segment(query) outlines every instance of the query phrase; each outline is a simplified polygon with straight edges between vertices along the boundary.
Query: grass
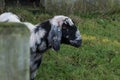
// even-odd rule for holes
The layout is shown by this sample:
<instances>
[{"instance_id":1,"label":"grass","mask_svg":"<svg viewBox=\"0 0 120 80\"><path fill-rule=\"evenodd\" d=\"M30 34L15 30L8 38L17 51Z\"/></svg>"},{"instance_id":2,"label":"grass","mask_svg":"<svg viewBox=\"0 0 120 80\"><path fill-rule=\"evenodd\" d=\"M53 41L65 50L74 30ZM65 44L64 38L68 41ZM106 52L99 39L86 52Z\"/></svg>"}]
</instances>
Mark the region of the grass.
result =
<instances>
[{"instance_id":1,"label":"grass","mask_svg":"<svg viewBox=\"0 0 120 80\"><path fill-rule=\"evenodd\" d=\"M42 63L38 71L37 76L35 80L120 80L120 15L118 14L103 15L101 16L96 14L94 15L88 15L90 14L84 15L85 14L79 15L69 15L77 24L78 27L81 33L83 40L82 46L79 48L77 48L63 44L61 46L61 50L57 52L55 52L51 50L49 50L45 53L44 54ZM11 11L15 13L21 17L21 20L31 22L35 24L43 21L48 19L54 16L46 13L45 14L37 13L34 16L33 13L26 10L16 9L12 10L10 9L7 11Z\"/></svg>"},{"instance_id":2,"label":"grass","mask_svg":"<svg viewBox=\"0 0 120 80\"><path fill-rule=\"evenodd\" d=\"M82 46L79 48L74 48L74 47L62 44L61 46L61 50L59 52L55 52L51 50L48 51L44 54L42 63L38 71L37 75L36 80L120 80L120 35L120 24L118 20L112 20L112 19L109 15L109 18L103 17L91 18L80 18L80 16L77 16L77 19L81 21L79 22L77 22L78 28L80 29L83 40Z\"/></svg>"}]
</instances>

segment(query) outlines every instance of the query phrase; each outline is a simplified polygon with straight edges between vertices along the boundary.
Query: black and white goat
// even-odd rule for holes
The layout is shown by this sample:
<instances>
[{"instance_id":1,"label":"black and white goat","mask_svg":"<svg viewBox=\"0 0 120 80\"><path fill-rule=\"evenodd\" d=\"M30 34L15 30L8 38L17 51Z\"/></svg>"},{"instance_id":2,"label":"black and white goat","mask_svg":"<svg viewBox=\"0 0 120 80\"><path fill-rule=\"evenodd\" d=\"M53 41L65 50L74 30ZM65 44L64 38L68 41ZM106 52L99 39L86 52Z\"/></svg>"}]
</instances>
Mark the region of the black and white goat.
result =
<instances>
[{"instance_id":1,"label":"black and white goat","mask_svg":"<svg viewBox=\"0 0 120 80\"><path fill-rule=\"evenodd\" d=\"M73 22L70 18L66 16L60 15L61 16L56 16L51 19L49 19L49 20L37 25L34 29L33 31L33 27L31 30L32 34L31 32L30 44L31 54L30 61L31 59L30 64L31 62L30 67L30 74L31 80L34 80L36 72L39 67L41 63L43 53L47 50L47 49L52 48L56 51L58 51L60 48L60 44L62 43L71 45L76 47L80 47L82 42L82 39L79 31Z\"/></svg>"},{"instance_id":2,"label":"black and white goat","mask_svg":"<svg viewBox=\"0 0 120 80\"><path fill-rule=\"evenodd\" d=\"M51 19L48 20L42 23L35 26L30 23L26 22L21 22L24 24L29 28L31 32L30 41L30 80L34 80L36 73L36 72L39 67L41 63L43 53L50 48L52 48L56 51L58 51L60 48L60 44L62 43L71 45L76 47L80 47L82 42L82 39L79 31L73 22L70 18L66 16L60 15L61 16L56 16ZM16 18L18 19L17 16Z\"/></svg>"}]
</instances>

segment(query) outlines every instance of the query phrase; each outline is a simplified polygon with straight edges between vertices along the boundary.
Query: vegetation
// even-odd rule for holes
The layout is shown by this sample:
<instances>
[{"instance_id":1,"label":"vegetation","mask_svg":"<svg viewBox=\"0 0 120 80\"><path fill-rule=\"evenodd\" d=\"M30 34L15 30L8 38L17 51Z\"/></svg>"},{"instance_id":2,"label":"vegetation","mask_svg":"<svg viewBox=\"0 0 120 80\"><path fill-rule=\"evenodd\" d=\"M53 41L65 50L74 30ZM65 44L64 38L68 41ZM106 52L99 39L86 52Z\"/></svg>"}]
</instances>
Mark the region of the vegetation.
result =
<instances>
[{"instance_id":1,"label":"vegetation","mask_svg":"<svg viewBox=\"0 0 120 80\"><path fill-rule=\"evenodd\" d=\"M0 12L2 12L6 11L7 7L10 6L19 7L17 8L25 6L24 7L30 6L29 7L29 9L32 8L36 10L40 10L44 12L44 11L46 12L53 13L51 14L55 13L59 13L57 14L62 13L66 14L81 13L99 13L103 14L108 13L113 13L120 12L120 1L118 0L51 0L53 1L49 0L10 0L12 1L8 0L1 0L0 3ZM12 5L15 4L17 5Z\"/></svg>"},{"instance_id":2,"label":"vegetation","mask_svg":"<svg viewBox=\"0 0 120 80\"><path fill-rule=\"evenodd\" d=\"M57 52L50 50L45 53L43 57L42 65L40 67L37 75L36 80L120 80L120 21L120 15L118 14L111 14L101 15L103 16L96 14L84 14L86 15L81 14L78 14L74 15L69 15L77 24L78 28L80 29L83 40L82 46L79 48L75 48L71 46L63 44L61 46L61 50ZM26 10L22 10L22 13L20 10L16 9L9 9L9 11L11 11L15 13L21 17L22 21L26 21L31 22L35 24L43 21L48 19L49 18L50 18L54 15L38 13L33 14L33 12L30 12Z\"/></svg>"}]
</instances>

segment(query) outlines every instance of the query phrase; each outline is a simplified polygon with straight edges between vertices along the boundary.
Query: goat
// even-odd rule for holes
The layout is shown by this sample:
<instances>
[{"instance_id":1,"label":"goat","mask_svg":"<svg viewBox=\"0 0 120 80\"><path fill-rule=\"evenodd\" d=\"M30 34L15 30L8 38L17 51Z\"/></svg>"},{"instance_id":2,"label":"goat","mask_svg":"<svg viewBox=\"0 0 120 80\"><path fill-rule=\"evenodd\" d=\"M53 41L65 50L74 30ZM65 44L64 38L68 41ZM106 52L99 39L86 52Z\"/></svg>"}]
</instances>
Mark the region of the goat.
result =
<instances>
[{"instance_id":1,"label":"goat","mask_svg":"<svg viewBox=\"0 0 120 80\"><path fill-rule=\"evenodd\" d=\"M71 45L76 47L80 47L82 42L82 39L79 31L73 22L70 18L66 16L60 15L61 16L56 16L51 19L48 20L40 24L36 25L36 26L33 31L33 28L29 29L31 30L30 45L30 49L31 53L30 58L30 80L34 80L36 73L36 72L40 65L42 60L42 56L44 52L50 48L52 48L56 51L58 51L60 48L60 44L62 43Z\"/></svg>"}]
</instances>

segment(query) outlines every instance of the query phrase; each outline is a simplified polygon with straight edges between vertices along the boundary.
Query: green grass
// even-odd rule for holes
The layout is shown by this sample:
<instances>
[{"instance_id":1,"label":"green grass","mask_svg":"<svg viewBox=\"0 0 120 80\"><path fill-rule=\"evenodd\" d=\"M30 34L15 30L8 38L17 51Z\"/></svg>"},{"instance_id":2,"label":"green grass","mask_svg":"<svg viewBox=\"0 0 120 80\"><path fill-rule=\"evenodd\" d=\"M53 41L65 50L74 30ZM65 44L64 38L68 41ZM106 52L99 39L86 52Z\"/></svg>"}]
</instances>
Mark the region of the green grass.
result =
<instances>
[{"instance_id":1,"label":"green grass","mask_svg":"<svg viewBox=\"0 0 120 80\"><path fill-rule=\"evenodd\" d=\"M120 80L120 15L118 14L111 15L113 14L106 15L102 15L102 16L95 14L94 16L93 14L91 15L87 14L87 15L82 14L82 15L77 14L76 16L74 15L69 15L77 24L77 25L80 30L83 40L82 46L79 48L77 48L70 46L62 44L61 47L60 51L56 52L51 50L49 50L45 53L44 54L43 58L42 63L38 71L37 76L35 80ZM17 9L11 10L11 9L7 11L11 11L15 13L20 16L22 21L26 21L31 22L35 24L46 20L54 16L46 13L44 14L38 13L35 14L37 15L33 15L33 13L23 9Z\"/></svg>"},{"instance_id":2,"label":"green grass","mask_svg":"<svg viewBox=\"0 0 120 80\"><path fill-rule=\"evenodd\" d=\"M44 54L42 63L38 71L37 75L36 80L120 80L120 23L118 20L114 20L114 22L111 17L107 18L102 17L92 18L81 18L81 20L79 16L77 16L79 21L81 22L77 22L78 26L79 30L80 29L83 40L82 46L79 48L75 48L71 46L65 45L61 45L61 49L59 52L55 52L51 50L48 51Z\"/></svg>"}]
</instances>

